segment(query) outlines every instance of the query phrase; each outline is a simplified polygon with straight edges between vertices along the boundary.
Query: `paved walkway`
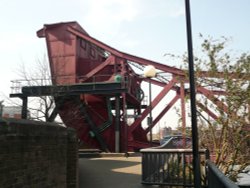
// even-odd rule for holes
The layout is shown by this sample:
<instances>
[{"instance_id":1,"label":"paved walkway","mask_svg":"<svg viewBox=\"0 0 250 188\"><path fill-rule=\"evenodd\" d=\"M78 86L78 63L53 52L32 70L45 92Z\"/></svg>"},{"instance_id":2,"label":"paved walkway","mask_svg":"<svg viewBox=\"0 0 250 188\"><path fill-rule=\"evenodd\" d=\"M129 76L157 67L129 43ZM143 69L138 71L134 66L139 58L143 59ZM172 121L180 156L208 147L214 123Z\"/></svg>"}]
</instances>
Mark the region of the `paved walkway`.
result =
<instances>
[{"instance_id":1,"label":"paved walkway","mask_svg":"<svg viewBox=\"0 0 250 188\"><path fill-rule=\"evenodd\" d=\"M116 156L105 156L105 155L100 158L99 157L93 158L85 158L83 157L79 158L79 188L143 188L147 187L148 188L152 186L141 185L141 156L131 157L126 158L120 155Z\"/></svg>"}]
</instances>

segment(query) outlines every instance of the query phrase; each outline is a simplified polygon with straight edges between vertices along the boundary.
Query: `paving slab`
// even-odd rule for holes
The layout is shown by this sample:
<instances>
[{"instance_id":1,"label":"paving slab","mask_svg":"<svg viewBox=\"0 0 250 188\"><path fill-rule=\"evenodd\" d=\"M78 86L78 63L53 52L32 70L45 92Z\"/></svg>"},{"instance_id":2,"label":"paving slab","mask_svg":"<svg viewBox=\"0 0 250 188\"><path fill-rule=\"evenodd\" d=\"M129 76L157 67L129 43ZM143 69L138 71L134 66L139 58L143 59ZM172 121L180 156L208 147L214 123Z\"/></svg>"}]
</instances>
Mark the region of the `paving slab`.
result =
<instances>
[{"instance_id":1,"label":"paving slab","mask_svg":"<svg viewBox=\"0 0 250 188\"><path fill-rule=\"evenodd\" d=\"M141 184L141 156L124 157L120 155L106 156L104 155L100 157L96 157L92 158L88 156L87 158L83 157L79 158L79 188L143 188L147 187L148 188L153 186L147 186Z\"/></svg>"}]
</instances>

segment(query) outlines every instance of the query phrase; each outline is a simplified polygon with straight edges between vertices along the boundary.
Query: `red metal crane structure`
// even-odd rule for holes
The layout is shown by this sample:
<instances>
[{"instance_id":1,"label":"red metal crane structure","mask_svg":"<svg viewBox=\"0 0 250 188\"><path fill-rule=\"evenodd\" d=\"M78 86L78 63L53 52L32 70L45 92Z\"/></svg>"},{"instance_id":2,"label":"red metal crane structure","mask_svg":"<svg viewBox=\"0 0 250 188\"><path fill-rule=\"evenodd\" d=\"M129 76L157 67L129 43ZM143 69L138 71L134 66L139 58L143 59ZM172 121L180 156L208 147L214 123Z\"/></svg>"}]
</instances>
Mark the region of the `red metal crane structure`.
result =
<instances>
[{"instance_id":1,"label":"red metal crane structure","mask_svg":"<svg viewBox=\"0 0 250 188\"><path fill-rule=\"evenodd\" d=\"M56 104L55 114L59 114L66 126L76 128L79 139L93 148L98 148L104 151L119 152L135 151L142 148L152 146L148 140L147 135L157 123L180 98L181 101L182 119L185 120L185 95L189 92L185 85L188 81L183 70L122 52L115 49L92 37L76 22L65 22L67 23L46 24L37 33L37 37L44 37L46 41L52 78L52 86L46 86L22 87L22 94L17 95L23 100L23 109L27 108L27 97L32 96L50 95L54 96ZM146 129L142 127L142 121L149 115L150 111L154 109L171 90L175 92L175 96L170 101ZM143 93L141 87L142 81L150 82L162 88L158 95L153 99L150 106L142 105ZM220 91L212 91L204 87L197 86L197 92L215 101L217 106L226 110L226 107L219 99L215 100L217 94L221 94ZM169 76L167 78L158 73L155 78L145 78L138 74L136 70L143 70L147 65L151 65L155 67L157 71ZM129 126L127 120L127 110L133 111L134 120ZM215 114L200 103L197 104L212 117L217 118ZM205 72L199 76L207 76ZM185 121L183 121L183 126L185 129Z\"/></svg>"}]
</instances>

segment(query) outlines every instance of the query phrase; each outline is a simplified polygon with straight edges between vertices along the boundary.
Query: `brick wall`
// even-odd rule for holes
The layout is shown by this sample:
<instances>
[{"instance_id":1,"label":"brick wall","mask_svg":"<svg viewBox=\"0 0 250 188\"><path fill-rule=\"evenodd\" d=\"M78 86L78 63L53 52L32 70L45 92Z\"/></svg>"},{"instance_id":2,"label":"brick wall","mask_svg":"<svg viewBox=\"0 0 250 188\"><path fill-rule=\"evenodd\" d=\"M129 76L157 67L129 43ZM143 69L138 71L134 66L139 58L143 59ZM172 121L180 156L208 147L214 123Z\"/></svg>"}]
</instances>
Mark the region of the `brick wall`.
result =
<instances>
[{"instance_id":1,"label":"brick wall","mask_svg":"<svg viewBox=\"0 0 250 188\"><path fill-rule=\"evenodd\" d=\"M5 119L0 119L0 187L26 188L30 187L41 188L52 188L77 187L77 141L75 132L73 129L69 129L50 123L45 123L25 120Z\"/></svg>"}]
</instances>

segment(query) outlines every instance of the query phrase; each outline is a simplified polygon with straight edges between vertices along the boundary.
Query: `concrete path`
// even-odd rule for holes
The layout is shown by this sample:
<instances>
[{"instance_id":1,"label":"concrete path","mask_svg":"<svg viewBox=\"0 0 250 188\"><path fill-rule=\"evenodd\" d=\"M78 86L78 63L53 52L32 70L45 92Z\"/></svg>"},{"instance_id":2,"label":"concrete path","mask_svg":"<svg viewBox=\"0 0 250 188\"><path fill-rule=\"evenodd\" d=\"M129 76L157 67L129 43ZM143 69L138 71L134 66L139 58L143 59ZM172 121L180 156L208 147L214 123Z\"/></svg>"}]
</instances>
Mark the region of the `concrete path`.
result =
<instances>
[{"instance_id":1,"label":"concrete path","mask_svg":"<svg viewBox=\"0 0 250 188\"><path fill-rule=\"evenodd\" d=\"M113 156L103 156L100 158L85 158L83 157L79 158L79 188L143 188L147 187L148 188L153 186L147 186L141 184L141 156L131 157L126 158L122 156Z\"/></svg>"}]
</instances>

